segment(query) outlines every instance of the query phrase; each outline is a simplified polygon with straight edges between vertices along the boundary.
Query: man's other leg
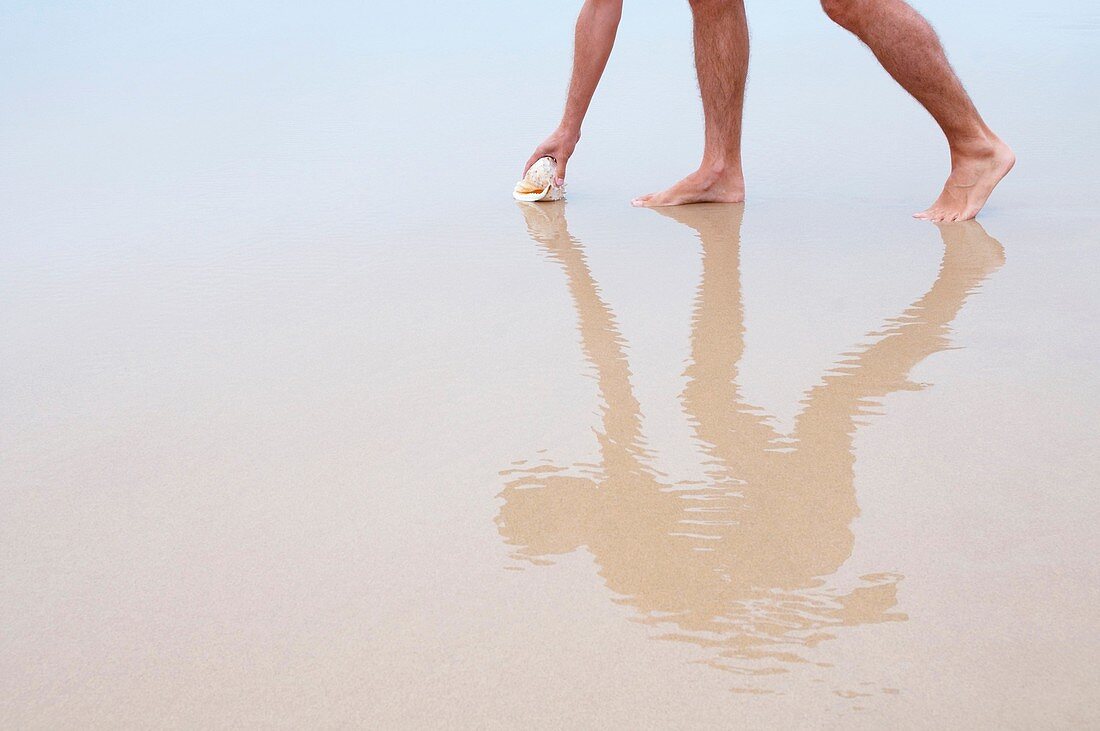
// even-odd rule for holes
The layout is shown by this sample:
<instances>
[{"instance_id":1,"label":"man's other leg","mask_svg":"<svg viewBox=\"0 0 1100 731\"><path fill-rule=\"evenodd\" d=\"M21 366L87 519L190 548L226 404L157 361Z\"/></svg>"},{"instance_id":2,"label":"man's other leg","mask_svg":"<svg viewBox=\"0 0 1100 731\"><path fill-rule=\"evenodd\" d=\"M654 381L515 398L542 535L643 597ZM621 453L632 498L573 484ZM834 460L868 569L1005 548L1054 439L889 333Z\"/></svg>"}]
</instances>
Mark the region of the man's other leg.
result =
<instances>
[{"instance_id":1,"label":"man's other leg","mask_svg":"<svg viewBox=\"0 0 1100 731\"><path fill-rule=\"evenodd\" d=\"M1013 166L1015 158L1010 148L997 137L984 122L950 65L935 32L924 18L902 0L822 0L822 6L831 19L857 36L868 46L888 73L928 110L946 135L950 149L952 170L941 195L927 210L914 216L935 221L967 220L976 217L994 188Z\"/></svg>"},{"instance_id":2,"label":"man's other leg","mask_svg":"<svg viewBox=\"0 0 1100 731\"><path fill-rule=\"evenodd\" d=\"M697 202L739 202L744 200L744 181L741 160L741 134L744 93L748 67L749 39L743 0L689 0L693 16L695 61L705 118L705 141L703 158L698 170L666 190L634 199L633 205L655 207Z\"/></svg>"}]
</instances>

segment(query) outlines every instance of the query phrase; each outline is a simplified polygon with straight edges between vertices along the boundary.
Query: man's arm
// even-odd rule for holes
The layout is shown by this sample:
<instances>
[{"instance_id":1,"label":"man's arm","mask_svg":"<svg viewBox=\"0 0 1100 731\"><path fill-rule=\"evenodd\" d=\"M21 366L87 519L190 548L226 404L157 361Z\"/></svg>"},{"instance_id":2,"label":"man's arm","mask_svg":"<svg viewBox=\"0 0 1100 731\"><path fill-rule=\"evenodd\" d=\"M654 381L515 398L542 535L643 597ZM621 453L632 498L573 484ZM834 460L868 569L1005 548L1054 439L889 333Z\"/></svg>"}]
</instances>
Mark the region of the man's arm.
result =
<instances>
[{"instance_id":1,"label":"man's arm","mask_svg":"<svg viewBox=\"0 0 1100 731\"><path fill-rule=\"evenodd\" d=\"M586 0L576 22L573 68L565 109L559 126L542 144L538 146L525 165L524 174L539 157L548 156L555 158L557 165L557 185L564 183L567 163L580 137L581 125L586 114L613 47L622 9L622 0Z\"/></svg>"}]
</instances>

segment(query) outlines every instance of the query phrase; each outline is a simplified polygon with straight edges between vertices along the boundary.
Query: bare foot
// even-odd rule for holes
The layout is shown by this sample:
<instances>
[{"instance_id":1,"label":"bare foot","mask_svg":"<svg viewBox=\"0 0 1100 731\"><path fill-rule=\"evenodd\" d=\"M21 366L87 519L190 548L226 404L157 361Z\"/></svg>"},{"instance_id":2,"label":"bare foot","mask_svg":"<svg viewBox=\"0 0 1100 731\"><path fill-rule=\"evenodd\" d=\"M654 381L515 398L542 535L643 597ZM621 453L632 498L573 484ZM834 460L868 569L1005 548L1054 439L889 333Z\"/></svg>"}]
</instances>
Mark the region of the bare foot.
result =
<instances>
[{"instance_id":1,"label":"bare foot","mask_svg":"<svg viewBox=\"0 0 1100 731\"><path fill-rule=\"evenodd\" d=\"M664 191L641 196L632 200L632 205L636 207L652 207L673 206L694 203L712 202L735 203L744 201L745 195L744 179L741 173L717 173L707 169L701 168Z\"/></svg>"},{"instance_id":2,"label":"bare foot","mask_svg":"<svg viewBox=\"0 0 1100 731\"><path fill-rule=\"evenodd\" d=\"M973 219L983 207L995 187L1012 168L1015 162L1015 156L1010 148L998 138L993 136L987 147L974 153L953 155L951 173L939 198L924 212L913 214L915 218L937 222L963 221Z\"/></svg>"}]
</instances>

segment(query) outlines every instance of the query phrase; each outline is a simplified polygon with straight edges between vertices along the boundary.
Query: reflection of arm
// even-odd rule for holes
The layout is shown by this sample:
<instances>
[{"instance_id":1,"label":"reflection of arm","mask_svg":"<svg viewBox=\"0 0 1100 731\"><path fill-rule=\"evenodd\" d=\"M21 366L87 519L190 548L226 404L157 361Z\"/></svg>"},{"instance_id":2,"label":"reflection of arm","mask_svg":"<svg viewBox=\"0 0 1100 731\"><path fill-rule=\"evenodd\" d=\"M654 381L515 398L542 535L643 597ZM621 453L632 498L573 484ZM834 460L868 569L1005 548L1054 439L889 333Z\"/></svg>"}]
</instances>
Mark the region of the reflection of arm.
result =
<instances>
[{"instance_id":1,"label":"reflection of arm","mask_svg":"<svg viewBox=\"0 0 1100 731\"><path fill-rule=\"evenodd\" d=\"M599 391L605 403L603 420L606 439L611 442L611 446L626 451L633 458L641 456L642 444L640 406L633 392L629 364L624 351L624 343L610 308L602 301L583 254L574 242L570 240L570 245L556 250L554 255L561 263L567 275L570 289L579 318L579 327L583 349L587 358L596 368Z\"/></svg>"},{"instance_id":2,"label":"reflection of arm","mask_svg":"<svg viewBox=\"0 0 1100 731\"><path fill-rule=\"evenodd\" d=\"M583 352L596 371L598 387L603 401L603 421L604 433L600 438L608 469L618 466L633 472L637 467L634 463L644 455L640 406L633 392L629 364L624 350L625 344L611 310L601 297L580 244L569 235L566 222L559 206L537 206L529 204L523 206L530 233L562 267L566 275L569 289L577 314Z\"/></svg>"}]
</instances>

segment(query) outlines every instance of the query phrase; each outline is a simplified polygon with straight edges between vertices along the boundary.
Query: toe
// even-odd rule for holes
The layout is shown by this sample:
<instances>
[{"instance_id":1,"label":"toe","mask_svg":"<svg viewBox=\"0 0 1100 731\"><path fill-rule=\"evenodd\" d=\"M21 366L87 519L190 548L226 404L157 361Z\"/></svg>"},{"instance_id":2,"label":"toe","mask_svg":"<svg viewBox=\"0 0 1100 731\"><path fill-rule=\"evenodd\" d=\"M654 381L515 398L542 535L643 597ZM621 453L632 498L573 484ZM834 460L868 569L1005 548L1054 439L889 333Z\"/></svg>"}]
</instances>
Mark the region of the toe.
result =
<instances>
[{"instance_id":1,"label":"toe","mask_svg":"<svg viewBox=\"0 0 1100 731\"><path fill-rule=\"evenodd\" d=\"M639 205L643 207L656 207L668 205L668 195L665 193L656 193L644 197Z\"/></svg>"}]
</instances>

